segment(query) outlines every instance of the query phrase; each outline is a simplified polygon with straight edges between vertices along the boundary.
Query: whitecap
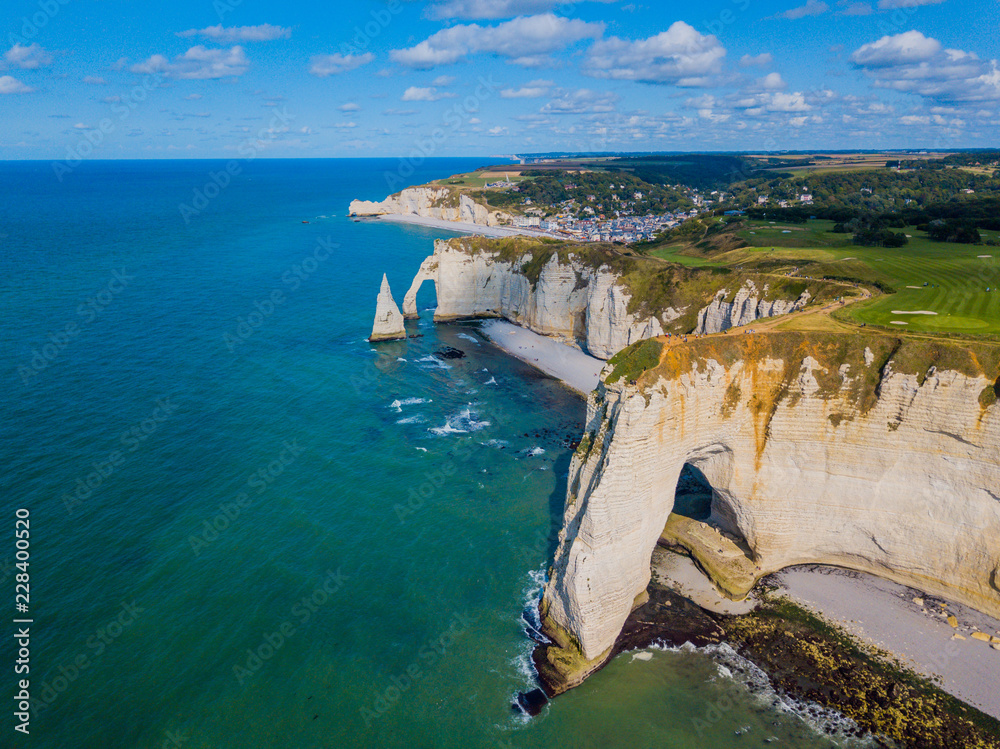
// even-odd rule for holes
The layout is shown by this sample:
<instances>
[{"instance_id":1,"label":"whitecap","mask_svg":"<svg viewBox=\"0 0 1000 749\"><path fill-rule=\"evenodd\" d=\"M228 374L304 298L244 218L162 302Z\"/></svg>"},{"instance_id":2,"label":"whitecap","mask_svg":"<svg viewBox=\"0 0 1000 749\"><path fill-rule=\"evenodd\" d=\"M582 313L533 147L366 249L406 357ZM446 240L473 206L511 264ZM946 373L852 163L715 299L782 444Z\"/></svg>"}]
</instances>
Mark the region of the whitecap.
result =
<instances>
[{"instance_id":1,"label":"whitecap","mask_svg":"<svg viewBox=\"0 0 1000 749\"><path fill-rule=\"evenodd\" d=\"M428 452L428 449L423 447L416 447L415 449L419 451L426 452L424 453Z\"/></svg>"},{"instance_id":2,"label":"whitecap","mask_svg":"<svg viewBox=\"0 0 1000 749\"><path fill-rule=\"evenodd\" d=\"M481 444L489 447L504 448L508 446L509 442L505 440L493 439L486 442L480 443Z\"/></svg>"},{"instance_id":3,"label":"whitecap","mask_svg":"<svg viewBox=\"0 0 1000 749\"><path fill-rule=\"evenodd\" d=\"M417 360L418 363L428 365L428 368L451 369L451 366L447 364L442 360L432 355L428 355Z\"/></svg>"},{"instance_id":4,"label":"whitecap","mask_svg":"<svg viewBox=\"0 0 1000 749\"><path fill-rule=\"evenodd\" d=\"M496 385L498 384L496 380L495 376L492 376L489 381L485 382L484 385Z\"/></svg>"},{"instance_id":5,"label":"whitecap","mask_svg":"<svg viewBox=\"0 0 1000 749\"><path fill-rule=\"evenodd\" d=\"M717 675L743 686L751 700L763 707L796 717L808 726L815 733L855 747L873 745L870 741L852 738L863 733L857 723L847 716L811 701L796 699L775 690L767 674L754 663L740 655L727 643L696 647L689 643L676 647L655 643L649 649L675 653L700 653L709 657L716 665Z\"/></svg>"},{"instance_id":6,"label":"whitecap","mask_svg":"<svg viewBox=\"0 0 1000 749\"><path fill-rule=\"evenodd\" d=\"M402 407L405 406L425 404L433 402L432 400L423 398L413 397L414 398L396 399L387 407L394 410L398 413L402 413Z\"/></svg>"},{"instance_id":7,"label":"whitecap","mask_svg":"<svg viewBox=\"0 0 1000 749\"><path fill-rule=\"evenodd\" d=\"M538 446L521 451L530 457L534 457L539 456L545 453L544 449Z\"/></svg>"},{"instance_id":8,"label":"whitecap","mask_svg":"<svg viewBox=\"0 0 1000 749\"><path fill-rule=\"evenodd\" d=\"M480 343L478 339L471 335L466 333L458 333L457 337L476 343L477 345Z\"/></svg>"},{"instance_id":9,"label":"whitecap","mask_svg":"<svg viewBox=\"0 0 1000 749\"><path fill-rule=\"evenodd\" d=\"M396 424L402 424L400 425L411 424L415 424L424 422L425 418L420 414L414 416L401 419L396 421Z\"/></svg>"},{"instance_id":10,"label":"whitecap","mask_svg":"<svg viewBox=\"0 0 1000 749\"><path fill-rule=\"evenodd\" d=\"M444 426L430 428L429 431L440 436L451 434L464 434L481 430L491 425L491 422L483 420L478 420L477 415L472 412L471 408L467 407L457 414L452 416L448 417Z\"/></svg>"}]
</instances>

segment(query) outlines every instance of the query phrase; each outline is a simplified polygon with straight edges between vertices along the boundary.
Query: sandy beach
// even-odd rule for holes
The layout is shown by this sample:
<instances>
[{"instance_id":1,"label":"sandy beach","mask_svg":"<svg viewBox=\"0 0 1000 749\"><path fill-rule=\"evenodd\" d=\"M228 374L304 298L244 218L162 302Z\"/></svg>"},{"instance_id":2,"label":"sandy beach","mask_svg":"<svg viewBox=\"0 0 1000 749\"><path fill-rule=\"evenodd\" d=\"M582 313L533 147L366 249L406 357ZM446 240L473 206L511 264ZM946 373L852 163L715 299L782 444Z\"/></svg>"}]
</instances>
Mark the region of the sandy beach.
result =
<instances>
[{"instance_id":1,"label":"sandy beach","mask_svg":"<svg viewBox=\"0 0 1000 749\"><path fill-rule=\"evenodd\" d=\"M562 381L570 388L584 395L588 394L596 387L605 362L590 356L575 348L508 322L500 320L490 320L482 323L481 330L492 342L508 353Z\"/></svg>"},{"instance_id":2,"label":"sandy beach","mask_svg":"<svg viewBox=\"0 0 1000 749\"><path fill-rule=\"evenodd\" d=\"M511 227L493 227L465 222L455 222L411 215L385 214L375 217L378 220L395 222L422 226L460 233L472 234L493 237L526 236L545 237L551 236L542 232L528 229Z\"/></svg>"},{"instance_id":3,"label":"sandy beach","mask_svg":"<svg viewBox=\"0 0 1000 749\"><path fill-rule=\"evenodd\" d=\"M874 576L833 567L807 566L786 569L773 577L789 598L821 615L861 639L893 654L905 665L919 673L935 679L943 689L992 716L1000 719L1000 650L992 649L991 644L972 637L973 631L1000 637L1000 621L957 603L947 601ZM953 628L947 621L947 616L955 616L959 627Z\"/></svg>"}]
</instances>

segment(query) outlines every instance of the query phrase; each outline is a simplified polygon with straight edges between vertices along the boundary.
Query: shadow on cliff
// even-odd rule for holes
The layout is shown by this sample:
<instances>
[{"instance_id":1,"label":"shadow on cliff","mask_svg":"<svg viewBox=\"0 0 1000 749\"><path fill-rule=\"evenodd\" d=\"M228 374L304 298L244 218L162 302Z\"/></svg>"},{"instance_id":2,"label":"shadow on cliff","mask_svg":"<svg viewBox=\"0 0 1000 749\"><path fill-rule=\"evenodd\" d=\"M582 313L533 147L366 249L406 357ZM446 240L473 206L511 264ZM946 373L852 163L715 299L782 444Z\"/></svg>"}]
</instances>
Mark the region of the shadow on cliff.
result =
<instances>
[{"instance_id":1,"label":"shadow on cliff","mask_svg":"<svg viewBox=\"0 0 1000 749\"><path fill-rule=\"evenodd\" d=\"M546 564L551 563L558 545L558 537L563 524L570 465L573 453L569 450L557 458L553 466L553 470L556 476L560 477L554 489L549 498L550 525L546 539L547 543L545 554Z\"/></svg>"}]
</instances>

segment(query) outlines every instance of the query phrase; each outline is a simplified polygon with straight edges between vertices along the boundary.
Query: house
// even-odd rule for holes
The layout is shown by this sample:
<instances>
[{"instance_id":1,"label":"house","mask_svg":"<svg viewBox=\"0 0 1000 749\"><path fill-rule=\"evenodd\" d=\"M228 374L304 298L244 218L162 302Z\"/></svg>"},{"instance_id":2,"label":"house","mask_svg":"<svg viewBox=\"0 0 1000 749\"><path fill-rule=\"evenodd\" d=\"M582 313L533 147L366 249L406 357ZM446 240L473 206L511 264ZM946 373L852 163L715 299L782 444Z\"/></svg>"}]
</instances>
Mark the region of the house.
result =
<instances>
[{"instance_id":1,"label":"house","mask_svg":"<svg viewBox=\"0 0 1000 749\"><path fill-rule=\"evenodd\" d=\"M768 196L758 196L757 200L757 204L760 205L766 205L768 201Z\"/></svg>"}]
</instances>

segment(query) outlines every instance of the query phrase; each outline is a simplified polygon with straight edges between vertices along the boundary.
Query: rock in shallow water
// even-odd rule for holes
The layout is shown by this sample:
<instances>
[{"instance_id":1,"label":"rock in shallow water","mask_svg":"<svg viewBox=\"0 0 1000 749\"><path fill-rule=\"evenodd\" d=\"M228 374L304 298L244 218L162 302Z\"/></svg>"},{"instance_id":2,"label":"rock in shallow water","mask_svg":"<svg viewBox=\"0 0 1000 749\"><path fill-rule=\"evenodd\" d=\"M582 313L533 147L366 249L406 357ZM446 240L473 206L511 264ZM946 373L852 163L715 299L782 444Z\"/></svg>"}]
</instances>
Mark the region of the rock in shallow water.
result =
<instances>
[{"instance_id":1,"label":"rock in shallow water","mask_svg":"<svg viewBox=\"0 0 1000 749\"><path fill-rule=\"evenodd\" d=\"M527 693L522 692L517 695L516 702L512 705L512 709L517 712L523 712L532 717L537 716L548 702L548 698L542 689L537 688Z\"/></svg>"},{"instance_id":2,"label":"rock in shallow water","mask_svg":"<svg viewBox=\"0 0 1000 749\"><path fill-rule=\"evenodd\" d=\"M452 360L465 358L466 354L460 350L449 346L445 346L435 352L435 355L444 359Z\"/></svg>"}]
</instances>

